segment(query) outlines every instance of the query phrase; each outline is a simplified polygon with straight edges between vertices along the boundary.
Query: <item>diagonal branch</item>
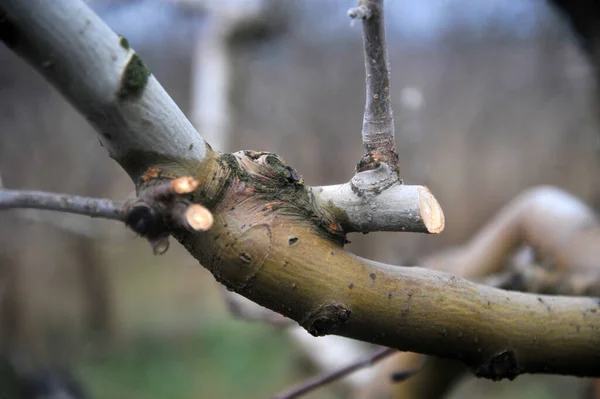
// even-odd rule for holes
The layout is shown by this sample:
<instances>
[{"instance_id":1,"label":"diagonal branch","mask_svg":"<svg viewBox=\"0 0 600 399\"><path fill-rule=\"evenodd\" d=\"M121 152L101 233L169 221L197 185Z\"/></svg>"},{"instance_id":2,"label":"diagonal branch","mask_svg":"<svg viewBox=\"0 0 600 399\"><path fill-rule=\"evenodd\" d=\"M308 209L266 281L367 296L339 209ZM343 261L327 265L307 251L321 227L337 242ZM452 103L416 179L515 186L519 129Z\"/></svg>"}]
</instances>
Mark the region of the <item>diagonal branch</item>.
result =
<instances>
[{"instance_id":1,"label":"diagonal branch","mask_svg":"<svg viewBox=\"0 0 600 399\"><path fill-rule=\"evenodd\" d=\"M322 375L316 376L274 396L272 399L293 399L304 395L316 389L331 383L344 377L360 369L371 366L377 362L397 352L395 349L387 348L381 348L370 354L368 356L332 372Z\"/></svg>"},{"instance_id":2,"label":"diagonal branch","mask_svg":"<svg viewBox=\"0 0 600 399\"><path fill-rule=\"evenodd\" d=\"M327 219L313 203L311 193L295 171L274 154L243 151L233 154L216 154L208 147L154 78L148 74L139 57L80 0L3 0L0 4L0 38L44 74L96 127L107 149L136 182L139 198L167 180L190 175L199 181L198 189L185 198L192 203L205 205L215 215L213 228L205 232L194 232L172 226L168 229L215 278L233 291L298 322L313 335L335 334L402 350L461 360L478 376L492 379L513 378L523 373L550 373L597 377L600 373L600 303L597 298L548 296L511 292L472 283L462 278L422 268L390 266L357 257L343 249L344 233L323 226Z\"/></svg>"},{"instance_id":3,"label":"diagonal branch","mask_svg":"<svg viewBox=\"0 0 600 399\"><path fill-rule=\"evenodd\" d=\"M96 129L102 144L113 158L135 179L150 166L157 167L169 161L196 162L210 156L210 151L201 137L126 40L115 33L82 1L58 0L49 3L44 0L5 0L0 3L0 39L12 50L24 58L65 96L65 97Z\"/></svg>"}]
</instances>

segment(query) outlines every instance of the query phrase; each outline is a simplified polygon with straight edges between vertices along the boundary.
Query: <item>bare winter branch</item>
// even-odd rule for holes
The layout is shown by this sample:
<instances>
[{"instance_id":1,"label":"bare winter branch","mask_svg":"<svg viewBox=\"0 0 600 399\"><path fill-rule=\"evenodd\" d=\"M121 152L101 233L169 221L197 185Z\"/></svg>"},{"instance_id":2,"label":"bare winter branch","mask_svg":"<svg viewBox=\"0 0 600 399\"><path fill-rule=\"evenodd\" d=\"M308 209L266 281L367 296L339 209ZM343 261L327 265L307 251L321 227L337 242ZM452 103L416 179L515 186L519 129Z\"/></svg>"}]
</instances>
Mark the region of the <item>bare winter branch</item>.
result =
<instances>
[{"instance_id":1,"label":"bare winter branch","mask_svg":"<svg viewBox=\"0 0 600 399\"><path fill-rule=\"evenodd\" d=\"M0 189L0 209L25 208L50 210L77 214L116 220L124 221L123 208L123 203L104 199L43 192L37 191L27 191Z\"/></svg>"},{"instance_id":2,"label":"bare winter branch","mask_svg":"<svg viewBox=\"0 0 600 399\"><path fill-rule=\"evenodd\" d=\"M375 352L353 363L332 372L322 375L314 377L282 393L276 395L271 399L291 399L299 397L344 377L358 370L372 365L390 355L397 352L397 350L388 348L380 348Z\"/></svg>"},{"instance_id":3,"label":"bare winter branch","mask_svg":"<svg viewBox=\"0 0 600 399\"><path fill-rule=\"evenodd\" d=\"M316 201L320 207L334 213L342 211L345 217L338 217L342 228L346 232L397 231L427 233L437 234L443 230L445 225L445 218L441 207L427 187L397 184L393 184L389 187L379 191L382 180L374 176L381 174L389 178L390 174L378 172L384 165L376 169L357 173L349 183L338 185L311 188Z\"/></svg>"},{"instance_id":4,"label":"bare winter branch","mask_svg":"<svg viewBox=\"0 0 600 399\"><path fill-rule=\"evenodd\" d=\"M168 247L167 237L173 229L184 228L193 231L206 231L213 225L213 217L210 211L198 204L193 204L184 197L198 188L198 181L189 177L181 177L145 189L134 201L118 202L112 200L35 191L25 191L0 189L0 210L23 208L57 211L121 221L137 233L150 241L156 254L164 253Z\"/></svg>"},{"instance_id":5,"label":"bare winter branch","mask_svg":"<svg viewBox=\"0 0 600 399\"><path fill-rule=\"evenodd\" d=\"M109 153L134 179L151 166L157 166L156 158L184 161L201 160L210 153L204 141L126 40L115 33L82 1L56 0L49 3L42 0L23 1L17 0L5 0L0 5L0 38L9 48L23 57L63 94L79 112L83 114L99 133L100 140Z\"/></svg>"},{"instance_id":6,"label":"bare winter branch","mask_svg":"<svg viewBox=\"0 0 600 399\"><path fill-rule=\"evenodd\" d=\"M399 169L394 133L394 118L391 103L390 71L387 56L383 0L360 0L358 6L349 10L348 14L351 18L362 20L366 79L366 102L363 120L362 136L365 152L357 166L356 173L351 182L343 185L313 188L313 194L320 205L334 213L341 211L345 217L338 217L337 220L345 232L394 231L437 233L443 232L445 224L442 208L428 189L421 186L403 187Z\"/></svg>"},{"instance_id":7,"label":"bare winter branch","mask_svg":"<svg viewBox=\"0 0 600 399\"><path fill-rule=\"evenodd\" d=\"M383 0L360 0L358 7L350 10L348 14L351 18L362 19L363 31L363 39L366 75L366 101L362 132L365 154L358 165L357 171L368 170L378 166L382 162L397 169L398 161L394 133L394 121L390 95L390 72L387 57L387 50L383 4Z\"/></svg>"},{"instance_id":8,"label":"bare winter branch","mask_svg":"<svg viewBox=\"0 0 600 399\"><path fill-rule=\"evenodd\" d=\"M158 234L162 223L222 284L250 299L296 321L314 335L336 334L388 347L461 360L478 376L492 379L513 378L522 373L550 373L597 377L600 372L600 304L597 298L549 296L512 292L476 284L455 276L422 268L390 266L357 257L343 249L344 233L325 227L326 217L313 206L311 194L297 173L274 154L249 151L218 155L211 151L134 53L80 0L30 1L4 0L1 4L0 39L35 66L96 126L107 149L135 181L141 206L130 224ZM191 232L169 218L177 217L163 209L183 210L180 202L203 203L216 215L213 228L204 233ZM181 176L194 176L201 182L194 194L159 199L151 194L161 182ZM383 161L377 157L395 158L391 146L363 164L369 171ZM389 106L378 101L371 111L387 110ZM375 143L381 127L373 128ZM373 10L370 22L379 15ZM364 2L368 6L381 2Z\"/></svg>"}]
</instances>

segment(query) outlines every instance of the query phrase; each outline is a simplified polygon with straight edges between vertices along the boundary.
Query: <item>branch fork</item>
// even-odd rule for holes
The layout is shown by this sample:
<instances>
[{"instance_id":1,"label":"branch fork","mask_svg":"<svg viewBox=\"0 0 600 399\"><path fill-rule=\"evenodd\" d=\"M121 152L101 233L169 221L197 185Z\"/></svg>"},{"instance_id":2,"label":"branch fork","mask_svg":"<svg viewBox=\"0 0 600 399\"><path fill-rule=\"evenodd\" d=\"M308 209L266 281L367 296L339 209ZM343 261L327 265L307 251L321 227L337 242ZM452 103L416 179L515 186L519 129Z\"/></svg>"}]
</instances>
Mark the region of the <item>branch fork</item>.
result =
<instances>
[{"instance_id":1,"label":"branch fork","mask_svg":"<svg viewBox=\"0 0 600 399\"><path fill-rule=\"evenodd\" d=\"M391 266L358 257L343 249L343 234L351 231L400 230L434 233L443 230L443 212L427 188L400 184L389 94L389 72L386 58L381 0L360 1L372 11L363 21L368 90L363 127L364 163L369 179L334 186L308 188L280 159L269 154L217 154L206 144L158 82L137 63L130 63L132 49L123 47L121 39L81 0L28 1L4 0L0 4L0 39L39 70L94 125L111 156L122 166L137 185L139 198L128 212L137 213L128 223L148 238L162 240L162 231L156 224L170 231L223 284L253 301L298 322L314 334L333 333L387 347L460 360L481 376L492 379L512 378L521 373L549 373L588 376L600 376L600 303L597 298L549 296L512 292L480 285L459 277L423 268ZM190 176L200 182L192 193L189 184L184 184L183 195L170 179L143 175L156 167L174 178ZM214 214L213 227L198 233L196 226L211 219L182 211L200 202ZM397 175L398 182L387 186L391 181L376 174L381 165ZM332 214L344 233L322 225ZM137 83L125 98L119 94L123 83ZM386 188L376 194L368 180L376 179ZM146 78L130 82L122 75L133 76L132 67ZM434 228L423 220L433 217ZM358 196L356 187L367 187ZM53 66L44 67L50 58Z\"/></svg>"}]
</instances>

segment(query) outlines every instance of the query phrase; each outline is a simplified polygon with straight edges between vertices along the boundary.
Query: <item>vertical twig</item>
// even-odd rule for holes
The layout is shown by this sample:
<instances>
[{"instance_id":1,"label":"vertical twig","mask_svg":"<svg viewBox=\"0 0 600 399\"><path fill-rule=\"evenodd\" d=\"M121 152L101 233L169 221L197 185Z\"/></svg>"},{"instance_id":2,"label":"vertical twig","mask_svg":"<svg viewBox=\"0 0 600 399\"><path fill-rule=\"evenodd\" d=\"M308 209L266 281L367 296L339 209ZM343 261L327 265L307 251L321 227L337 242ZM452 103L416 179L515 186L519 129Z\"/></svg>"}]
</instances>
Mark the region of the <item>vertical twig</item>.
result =
<instances>
[{"instance_id":1,"label":"vertical twig","mask_svg":"<svg viewBox=\"0 0 600 399\"><path fill-rule=\"evenodd\" d=\"M393 111L391 106L390 91L390 70L387 58L387 49L383 5L383 0L359 0L359 6L348 11L348 15L354 19L361 19L363 27L363 37L366 77L366 102L362 130L362 137L365 153L357 167L357 172L377 168L381 162L387 164L398 172L398 157L395 144Z\"/></svg>"}]
</instances>

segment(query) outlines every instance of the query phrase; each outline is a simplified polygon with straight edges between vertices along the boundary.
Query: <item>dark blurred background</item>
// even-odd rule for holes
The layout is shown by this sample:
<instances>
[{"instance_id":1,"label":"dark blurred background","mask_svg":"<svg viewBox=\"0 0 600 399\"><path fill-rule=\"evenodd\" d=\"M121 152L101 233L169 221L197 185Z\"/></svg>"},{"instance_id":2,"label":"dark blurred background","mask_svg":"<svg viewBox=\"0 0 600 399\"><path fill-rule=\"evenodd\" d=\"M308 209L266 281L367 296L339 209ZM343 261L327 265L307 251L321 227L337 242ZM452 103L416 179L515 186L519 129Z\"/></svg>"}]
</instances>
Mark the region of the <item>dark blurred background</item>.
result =
<instances>
[{"instance_id":1,"label":"dark blurred background","mask_svg":"<svg viewBox=\"0 0 600 399\"><path fill-rule=\"evenodd\" d=\"M447 229L439 236L387 233L351 236L349 249L363 256L394 264L411 263L420 256L465 241L500 207L526 188L541 184L557 185L597 208L600 201L599 157L600 138L596 107L594 73L568 28L544 0L489 1L451 0L387 0L386 12L398 149L404 182L429 186L445 210ZM193 398L264 398L317 371L306 352L288 334L271 326L237 320L228 314L219 289L212 276L174 242L166 256L154 257L147 243L117 223L33 211L0 213L0 352L10 366L31 371L46 367L69 370L94 398L134 399ZM310 186L347 182L362 151L360 132L364 99L364 72L360 24L351 25L346 13L354 0L212 0L95 0L87 2L113 29L127 38L180 107L190 116L203 135L220 150L273 150L299 171ZM101 147L91 127L37 73L5 48L0 46L0 174L5 188L34 189L123 199L133 192L133 184ZM580 398L581 379L524 376L509 384L467 380L456 389L454 397ZM339 382L307 398L336 398L348 395Z\"/></svg>"}]
</instances>

